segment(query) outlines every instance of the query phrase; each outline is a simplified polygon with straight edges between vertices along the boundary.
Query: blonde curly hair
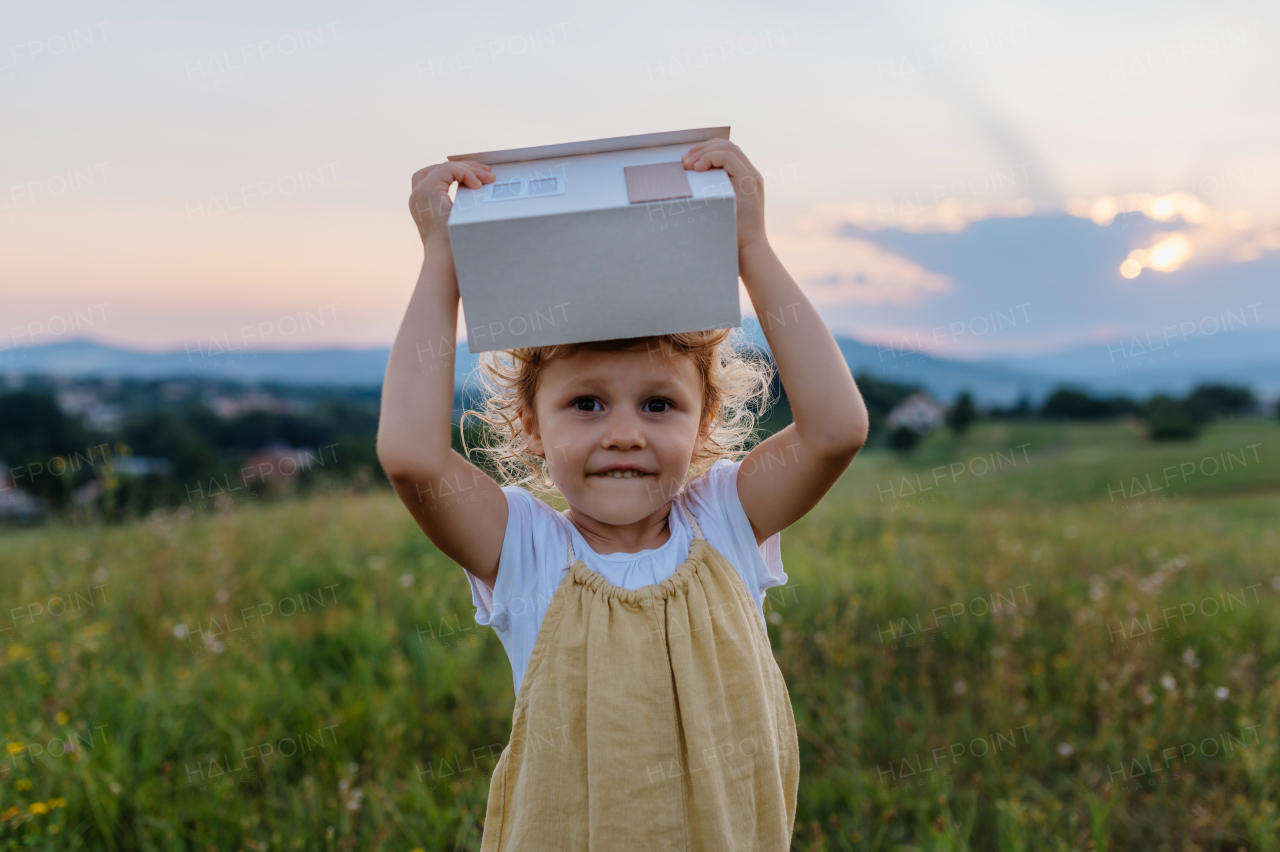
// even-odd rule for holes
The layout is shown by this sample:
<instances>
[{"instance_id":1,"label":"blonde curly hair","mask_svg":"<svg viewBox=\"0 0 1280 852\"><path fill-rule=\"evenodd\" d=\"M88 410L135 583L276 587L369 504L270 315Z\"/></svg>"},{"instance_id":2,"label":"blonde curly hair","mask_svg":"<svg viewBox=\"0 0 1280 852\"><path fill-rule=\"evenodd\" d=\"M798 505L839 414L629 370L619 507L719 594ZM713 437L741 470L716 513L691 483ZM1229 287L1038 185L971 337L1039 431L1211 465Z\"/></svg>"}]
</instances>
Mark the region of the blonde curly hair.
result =
<instances>
[{"instance_id":1,"label":"blonde curly hair","mask_svg":"<svg viewBox=\"0 0 1280 852\"><path fill-rule=\"evenodd\" d=\"M534 454L526 442L520 416L525 407L532 407L542 373L551 360L584 349L596 351L618 351L642 345L663 347L663 351L692 358L703 381L702 418L713 413L703 446L692 459L684 482L708 470L717 459L740 459L754 443L758 421L774 400L771 392L774 369L771 362L757 350L743 344L741 332L730 328L650 337L516 349L482 353L478 374L484 399L482 411L465 410L462 420L462 444L469 459L473 451L484 457L503 484L522 486L541 496L559 497L544 459ZM470 416L482 422L480 444L467 447L466 419Z\"/></svg>"}]
</instances>

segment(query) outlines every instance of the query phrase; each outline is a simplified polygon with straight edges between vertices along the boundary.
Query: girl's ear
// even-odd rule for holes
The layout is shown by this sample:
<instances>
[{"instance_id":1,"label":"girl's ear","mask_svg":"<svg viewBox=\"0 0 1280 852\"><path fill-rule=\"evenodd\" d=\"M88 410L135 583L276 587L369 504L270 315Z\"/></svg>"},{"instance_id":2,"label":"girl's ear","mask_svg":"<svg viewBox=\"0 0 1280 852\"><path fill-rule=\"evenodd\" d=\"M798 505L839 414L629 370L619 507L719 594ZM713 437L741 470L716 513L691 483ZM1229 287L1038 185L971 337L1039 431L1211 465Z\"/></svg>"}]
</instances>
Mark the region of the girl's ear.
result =
<instances>
[{"instance_id":1,"label":"girl's ear","mask_svg":"<svg viewBox=\"0 0 1280 852\"><path fill-rule=\"evenodd\" d=\"M695 455L702 450L703 446L713 427L719 412L720 405L717 405L709 414L705 419L701 425L695 445Z\"/></svg>"},{"instance_id":2,"label":"girl's ear","mask_svg":"<svg viewBox=\"0 0 1280 852\"><path fill-rule=\"evenodd\" d=\"M536 419L533 414L530 407L525 407L520 410L520 419L524 441L533 454L541 458L545 458L545 452Z\"/></svg>"},{"instance_id":3,"label":"girl's ear","mask_svg":"<svg viewBox=\"0 0 1280 852\"><path fill-rule=\"evenodd\" d=\"M715 408L712 409L705 421L702 428L702 434L704 438L709 434L718 416L721 405L717 404Z\"/></svg>"}]
</instances>

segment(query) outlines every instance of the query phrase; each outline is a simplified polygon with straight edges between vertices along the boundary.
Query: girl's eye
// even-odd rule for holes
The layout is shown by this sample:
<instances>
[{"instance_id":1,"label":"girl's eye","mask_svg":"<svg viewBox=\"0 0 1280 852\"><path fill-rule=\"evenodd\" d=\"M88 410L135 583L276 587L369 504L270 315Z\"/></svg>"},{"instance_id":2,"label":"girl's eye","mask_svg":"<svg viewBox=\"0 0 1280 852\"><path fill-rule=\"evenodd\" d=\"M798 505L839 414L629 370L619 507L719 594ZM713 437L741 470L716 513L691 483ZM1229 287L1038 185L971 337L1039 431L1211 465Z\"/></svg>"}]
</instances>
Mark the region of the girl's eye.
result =
<instances>
[{"instance_id":1,"label":"girl's eye","mask_svg":"<svg viewBox=\"0 0 1280 852\"><path fill-rule=\"evenodd\" d=\"M670 409L672 405L670 401L663 399L658 398L647 401L642 408L648 413L662 413Z\"/></svg>"},{"instance_id":2,"label":"girl's eye","mask_svg":"<svg viewBox=\"0 0 1280 852\"><path fill-rule=\"evenodd\" d=\"M599 410L595 407L599 405L599 401L592 398L581 398L574 401L574 406L577 410L589 412Z\"/></svg>"}]
</instances>

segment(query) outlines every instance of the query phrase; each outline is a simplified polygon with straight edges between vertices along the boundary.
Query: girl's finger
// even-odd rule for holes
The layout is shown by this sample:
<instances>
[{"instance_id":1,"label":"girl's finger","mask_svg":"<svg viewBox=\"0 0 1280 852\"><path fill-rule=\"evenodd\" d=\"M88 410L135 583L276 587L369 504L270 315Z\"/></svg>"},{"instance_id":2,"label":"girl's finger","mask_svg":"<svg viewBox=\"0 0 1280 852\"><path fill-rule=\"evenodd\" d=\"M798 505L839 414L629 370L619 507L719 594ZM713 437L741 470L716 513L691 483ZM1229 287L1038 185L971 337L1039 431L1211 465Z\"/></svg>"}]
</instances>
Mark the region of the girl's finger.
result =
<instances>
[{"instance_id":1,"label":"girl's finger","mask_svg":"<svg viewBox=\"0 0 1280 852\"><path fill-rule=\"evenodd\" d=\"M732 177L738 177L746 171L740 159L729 152L721 149L707 152L697 159L693 167L696 171L702 171L711 168L723 168Z\"/></svg>"}]
</instances>

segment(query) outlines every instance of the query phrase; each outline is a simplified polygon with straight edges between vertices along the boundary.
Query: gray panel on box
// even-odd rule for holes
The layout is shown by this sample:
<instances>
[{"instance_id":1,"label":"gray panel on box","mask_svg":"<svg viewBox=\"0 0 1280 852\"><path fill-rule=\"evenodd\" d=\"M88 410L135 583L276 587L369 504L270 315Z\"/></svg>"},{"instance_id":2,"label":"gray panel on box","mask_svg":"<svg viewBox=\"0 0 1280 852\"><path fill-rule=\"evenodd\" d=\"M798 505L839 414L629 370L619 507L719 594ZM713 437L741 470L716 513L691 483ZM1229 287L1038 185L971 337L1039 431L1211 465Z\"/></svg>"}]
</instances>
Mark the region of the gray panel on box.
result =
<instances>
[{"instance_id":1,"label":"gray panel on box","mask_svg":"<svg viewBox=\"0 0 1280 852\"><path fill-rule=\"evenodd\" d=\"M485 222L454 229L450 237L468 329L468 347L473 352L740 326L734 199L700 200L698 210L660 210L644 216L644 208L629 207L529 219ZM511 282L509 287L484 286L489 282Z\"/></svg>"},{"instance_id":2,"label":"gray panel on box","mask_svg":"<svg viewBox=\"0 0 1280 852\"><path fill-rule=\"evenodd\" d=\"M632 204L693 197L686 171L682 162L665 162L655 164L631 166L624 167L629 202Z\"/></svg>"}]
</instances>

